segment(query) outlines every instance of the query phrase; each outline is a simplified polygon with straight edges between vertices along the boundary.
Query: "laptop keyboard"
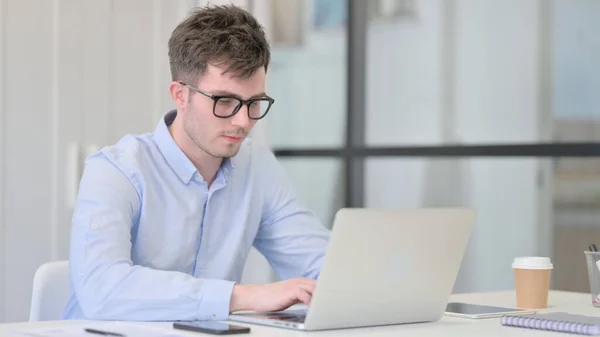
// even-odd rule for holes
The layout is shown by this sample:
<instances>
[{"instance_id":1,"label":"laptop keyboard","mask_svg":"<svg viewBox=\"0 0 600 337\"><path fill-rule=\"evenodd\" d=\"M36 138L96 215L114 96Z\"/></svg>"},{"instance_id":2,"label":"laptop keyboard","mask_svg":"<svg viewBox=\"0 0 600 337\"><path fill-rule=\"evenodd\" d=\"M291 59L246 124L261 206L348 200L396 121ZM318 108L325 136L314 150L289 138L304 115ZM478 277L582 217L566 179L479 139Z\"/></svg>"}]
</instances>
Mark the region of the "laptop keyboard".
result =
<instances>
[{"instance_id":1,"label":"laptop keyboard","mask_svg":"<svg viewBox=\"0 0 600 337\"><path fill-rule=\"evenodd\" d=\"M269 313L266 318L280 320L297 323L303 323L305 320L306 314L306 310L287 310L289 311L281 312Z\"/></svg>"}]
</instances>

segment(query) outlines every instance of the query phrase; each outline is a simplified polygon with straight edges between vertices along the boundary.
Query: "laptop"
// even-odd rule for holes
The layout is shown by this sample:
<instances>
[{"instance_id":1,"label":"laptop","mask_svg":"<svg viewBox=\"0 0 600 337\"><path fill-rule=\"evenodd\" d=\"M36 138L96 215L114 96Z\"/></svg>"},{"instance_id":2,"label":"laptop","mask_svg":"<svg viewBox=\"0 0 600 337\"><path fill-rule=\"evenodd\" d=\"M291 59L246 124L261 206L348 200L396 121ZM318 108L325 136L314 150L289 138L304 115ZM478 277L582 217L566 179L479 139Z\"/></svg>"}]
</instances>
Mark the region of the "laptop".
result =
<instances>
[{"instance_id":1,"label":"laptop","mask_svg":"<svg viewBox=\"0 0 600 337\"><path fill-rule=\"evenodd\" d=\"M446 208L395 210L360 208L342 208L336 213L326 256L308 309L296 310L292 309L276 312L243 312L230 314L229 320L233 321L303 330L323 330L438 321L443 316L457 276L477 216L473 210L461 208Z\"/></svg>"}]
</instances>

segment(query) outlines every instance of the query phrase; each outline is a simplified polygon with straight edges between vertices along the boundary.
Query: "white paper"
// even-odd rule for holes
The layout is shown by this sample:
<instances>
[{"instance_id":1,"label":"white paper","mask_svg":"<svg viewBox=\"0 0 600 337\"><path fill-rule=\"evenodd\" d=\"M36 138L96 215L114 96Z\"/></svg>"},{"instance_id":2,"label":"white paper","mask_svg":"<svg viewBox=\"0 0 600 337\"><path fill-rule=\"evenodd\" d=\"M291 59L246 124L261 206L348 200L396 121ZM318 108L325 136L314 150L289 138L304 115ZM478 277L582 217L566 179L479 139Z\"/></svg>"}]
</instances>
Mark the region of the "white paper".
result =
<instances>
[{"instance_id":1,"label":"white paper","mask_svg":"<svg viewBox=\"0 0 600 337\"><path fill-rule=\"evenodd\" d=\"M89 324L69 324L47 327L30 328L26 329L20 329L12 331L14 333L32 337L113 337L110 335L106 336L87 332L83 329L89 328L108 332L121 334L127 337L184 337L184 335L179 334L175 331L158 327L150 327L134 324L117 322L103 323L94 322Z\"/></svg>"}]
</instances>

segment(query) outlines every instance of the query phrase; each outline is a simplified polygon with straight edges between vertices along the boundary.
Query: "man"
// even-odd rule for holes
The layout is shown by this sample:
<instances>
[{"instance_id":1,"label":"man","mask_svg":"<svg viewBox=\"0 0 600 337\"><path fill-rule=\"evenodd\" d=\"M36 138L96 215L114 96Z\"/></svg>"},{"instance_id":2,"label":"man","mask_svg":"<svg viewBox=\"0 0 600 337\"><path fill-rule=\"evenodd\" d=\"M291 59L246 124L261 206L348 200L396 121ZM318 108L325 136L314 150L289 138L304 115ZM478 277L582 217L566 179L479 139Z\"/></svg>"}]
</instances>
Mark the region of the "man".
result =
<instances>
[{"instance_id":1,"label":"man","mask_svg":"<svg viewBox=\"0 0 600 337\"><path fill-rule=\"evenodd\" d=\"M262 28L250 14L234 6L216 6L197 10L175 28L169 41L170 66L173 80L169 88L176 108L166 113L153 133L126 137L87 159L73 216L70 253L71 296L64 314L67 319L156 320L193 320L226 319L230 312L241 310L272 311L284 309L296 303L309 303L319 274L330 232L312 214L301 206L290 182L270 151L246 138L254 125L270 111L273 101L265 92L265 78L270 59L269 47ZM244 285L239 283L248 253L252 245L264 254L283 281L265 285Z\"/></svg>"}]
</instances>

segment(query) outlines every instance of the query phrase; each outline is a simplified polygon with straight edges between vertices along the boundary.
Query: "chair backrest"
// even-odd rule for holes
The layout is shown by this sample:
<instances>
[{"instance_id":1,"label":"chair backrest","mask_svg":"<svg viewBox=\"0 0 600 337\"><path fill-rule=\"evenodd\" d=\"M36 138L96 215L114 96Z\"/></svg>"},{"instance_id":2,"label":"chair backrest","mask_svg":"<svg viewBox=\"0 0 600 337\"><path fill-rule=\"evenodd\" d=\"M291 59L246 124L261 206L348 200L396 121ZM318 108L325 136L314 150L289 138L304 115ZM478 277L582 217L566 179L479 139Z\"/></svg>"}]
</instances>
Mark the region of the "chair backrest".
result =
<instances>
[{"instance_id":1,"label":"chair backrest","mask_svg":"<svg viewBox=\"0 0 600 337\"><path fill-rule=\"evenodd\" d=\"M30 321L36 321L59 320L62 318L62 313L65 307L69 297L69 261L56 261L43 264L38 268L34 276L30 314Z\"/></svg>"}]
</instances>

